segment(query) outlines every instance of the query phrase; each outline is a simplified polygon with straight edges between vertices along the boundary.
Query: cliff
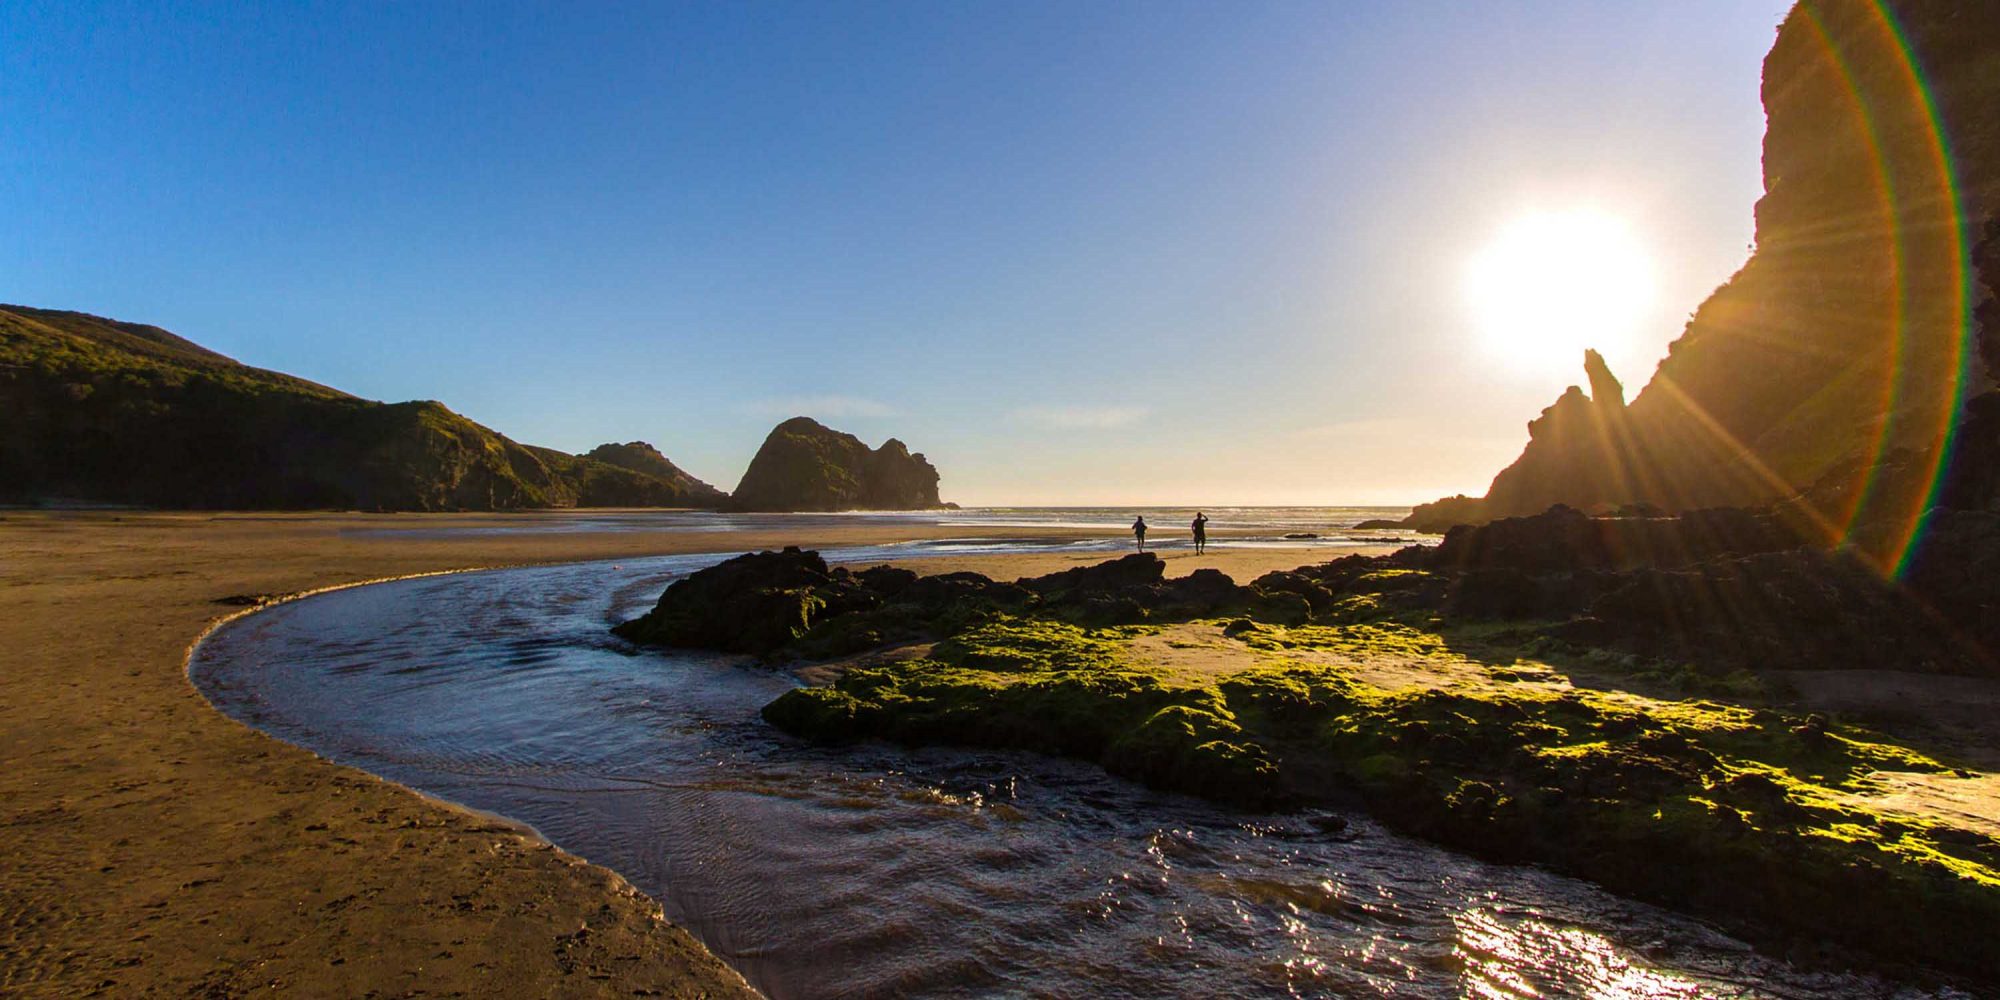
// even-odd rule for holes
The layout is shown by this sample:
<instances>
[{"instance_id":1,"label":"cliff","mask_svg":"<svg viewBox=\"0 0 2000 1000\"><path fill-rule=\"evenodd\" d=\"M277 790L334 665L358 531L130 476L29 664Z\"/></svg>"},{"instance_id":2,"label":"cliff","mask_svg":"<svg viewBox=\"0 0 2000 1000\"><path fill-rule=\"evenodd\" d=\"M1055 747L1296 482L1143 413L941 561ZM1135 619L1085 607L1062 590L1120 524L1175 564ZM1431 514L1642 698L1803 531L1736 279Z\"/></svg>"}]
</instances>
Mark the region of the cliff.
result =
<instances>
[{"instance_id":1,"label":"cliff","mask_svg":"<svg viewBox=\"0 0 2000 1000\"><path fill-rule=\"evenodd\" d=\"M919 453L913 455L903 443L893 438L872 451L857 437L828 428L809 418L796 416L774 427L754 457L732 497L732 508L749 511L909 510L940 507L937 470Z\"/></svg>"},{"instance_id":2,"label":"cliff","mask_svg":"<svg viewBox=\"0 0 2000 1000\"><path fill-rule=\"evenodd\" d=\"M284 374L247 366L158 328L79 313L6 305L0 310L0 502L94 502L180 508L253 509L481 510L589 505L686 505L683 486L651 475L548 449L523 446L432 401L380 404Z\"/></svg>"},{"instance_id":3,"label":"cliff","mask_svg":"<svg viewBox=\"0 0 2000 1000\"><path fill-rule=\"evenodd\" d=\"M1597 358L1590 361L1590 397L1573 387L1530 426L1530 439L1518 461L1497 475L1482 502L1425 506L1410 524L1430 528L1536 513L1557 502L1591 510L1641 504L1669 510L1770 503L1807 490L1809 508L1798 512L1830 538L1876 525L1878 555L1887 556L1929 502L1930 475L1944 459L1951 432L1977 407L1960 405L1993 385L1982 365L1961 366L1969 309L1984 293L1965 265L1978 230L2000 204L2000 50L2000 7L1935 0L1825 0L1800 4L1786 17L1764 67L1762 95L1768 122L1763 155L1764 194L1756 206L1756 249L1742 269L1700 306L1647 385L1627 407L1608 389L1616 384ZM1915 472L1899 478L1882 471L1899 462Z\"/></svg>"}]
</instances>

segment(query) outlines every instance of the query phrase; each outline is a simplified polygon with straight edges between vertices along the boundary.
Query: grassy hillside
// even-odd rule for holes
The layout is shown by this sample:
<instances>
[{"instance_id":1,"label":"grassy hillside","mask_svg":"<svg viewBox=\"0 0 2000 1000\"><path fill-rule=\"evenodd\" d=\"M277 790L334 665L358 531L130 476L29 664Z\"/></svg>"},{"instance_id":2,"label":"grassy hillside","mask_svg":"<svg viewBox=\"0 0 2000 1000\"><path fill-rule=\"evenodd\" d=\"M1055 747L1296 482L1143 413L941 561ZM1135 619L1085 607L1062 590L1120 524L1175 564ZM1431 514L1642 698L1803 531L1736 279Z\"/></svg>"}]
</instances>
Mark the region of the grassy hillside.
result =
<instances>
[{"instance_id":1,"label":"grassy hillside","mask_svg":"<svg viewBox=\"0 0 2000 1000\"><path fill-rule=\"evenodd\" d=\"M78 313L4 305L0 313L0 502L74 501L199 508L345 508L379 510L472 510L599 505L683 505L690 496L673 483L564 453L523 446L432 401L381 404L277 372L249 367L161 329Z\"/></svg>"},{"instance_id":2,"label":"grassy hillside","mask_svg":"<svg viewBox=\"0 0 2000 1000\"><path fill-rule=\"evenodd\" d=\"M622 444L609 443L597 446L582 457L588 461L606 466L629 471L671 486L681 501L696 506L717 506L728 499L727 494L682 470L647 442L635 441ZM597 479L610 479L608 475L599 475Z\"/></svg>"}]
</instances>

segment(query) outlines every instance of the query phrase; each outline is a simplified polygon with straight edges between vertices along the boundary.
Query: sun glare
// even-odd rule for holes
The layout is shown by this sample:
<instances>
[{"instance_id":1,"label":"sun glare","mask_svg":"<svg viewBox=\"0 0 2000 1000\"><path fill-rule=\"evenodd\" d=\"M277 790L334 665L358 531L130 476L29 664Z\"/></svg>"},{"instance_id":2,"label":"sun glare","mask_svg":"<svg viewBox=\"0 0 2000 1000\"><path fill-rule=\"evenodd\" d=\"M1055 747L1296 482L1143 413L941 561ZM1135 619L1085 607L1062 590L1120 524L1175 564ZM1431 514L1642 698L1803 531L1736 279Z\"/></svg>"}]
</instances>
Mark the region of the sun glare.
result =
<instances>
[{"instance_id":1,"label":"sun glare","mask_svg":"<svg viewBox=\"0 0 2000 1000\"><path fill-rule=\"evenodd\" d=\"M1498 232L1471 260L1466 277L1467 303L1486 348L1521 370L1545 371L1578 365L1586 347L1615 354L1634 338L1654 294L1653 262L1624 220L1596 209L1526 214Z\"/></svg>"}]
</instances>

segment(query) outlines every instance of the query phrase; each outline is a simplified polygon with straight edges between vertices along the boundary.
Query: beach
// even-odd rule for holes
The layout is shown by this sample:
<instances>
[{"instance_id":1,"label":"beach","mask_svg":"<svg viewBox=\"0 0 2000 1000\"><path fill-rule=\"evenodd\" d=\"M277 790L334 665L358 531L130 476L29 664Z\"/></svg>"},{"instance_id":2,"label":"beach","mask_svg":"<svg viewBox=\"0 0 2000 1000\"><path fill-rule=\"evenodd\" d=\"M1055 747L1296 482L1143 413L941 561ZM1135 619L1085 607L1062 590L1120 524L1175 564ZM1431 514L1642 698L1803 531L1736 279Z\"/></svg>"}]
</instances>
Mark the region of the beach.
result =
<instances>
[{"instance_id":1,"label":"beach","mask_svg":"<svg viewBox=\"0 0 2000 1000\"><path fill-rule=\"evenodd\" d=\"M515 825L434 800L275 740L216 713L184 676L189 644L216 622L271 597L400 576L475 568L801 545L829 547L966 536L965 528L866 522L798 530L482 532L449 529L526 523L563 514L465 515L258 514L8 511L0 516L0 801L0 992L26 996L234 994L289 985L329 994L746 996L747 985L615 874L557 850ZM1167 552L1170 576L1213 566L1244 582L1264 572L1343 554L1240 547L1201 556ZM973 570L1001 579L1102 560L1104 553L1055 552L911 559L923 571ZM1011 529L1011 537L1075 538L1076 529Z\"/></svg>"}]
</instances>

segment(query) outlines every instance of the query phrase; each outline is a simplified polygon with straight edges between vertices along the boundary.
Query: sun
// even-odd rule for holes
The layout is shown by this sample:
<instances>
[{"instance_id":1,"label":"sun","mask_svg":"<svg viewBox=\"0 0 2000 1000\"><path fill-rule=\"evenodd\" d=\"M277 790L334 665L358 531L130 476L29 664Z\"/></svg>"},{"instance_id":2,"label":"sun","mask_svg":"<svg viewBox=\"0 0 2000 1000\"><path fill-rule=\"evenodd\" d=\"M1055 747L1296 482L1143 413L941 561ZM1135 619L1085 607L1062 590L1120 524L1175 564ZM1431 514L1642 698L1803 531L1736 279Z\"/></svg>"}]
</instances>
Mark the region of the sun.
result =
<instances>
[{"instance_id":1,"label":"sun","mask_svg":"<svg viewBox=\"0 0 2000 1000\"><path fill-rule=\"evenodd\" d=\"M1654 265L1644 246L1622 218L1596 208L1527 213L1503 228L1468 262L1465 287L1467 304L1486 348L1514 368L1537 372L1559 370L1580 364L1586 347L1617 354L1637 335L1654 297Z\"/></svg>"}]
</instances>

